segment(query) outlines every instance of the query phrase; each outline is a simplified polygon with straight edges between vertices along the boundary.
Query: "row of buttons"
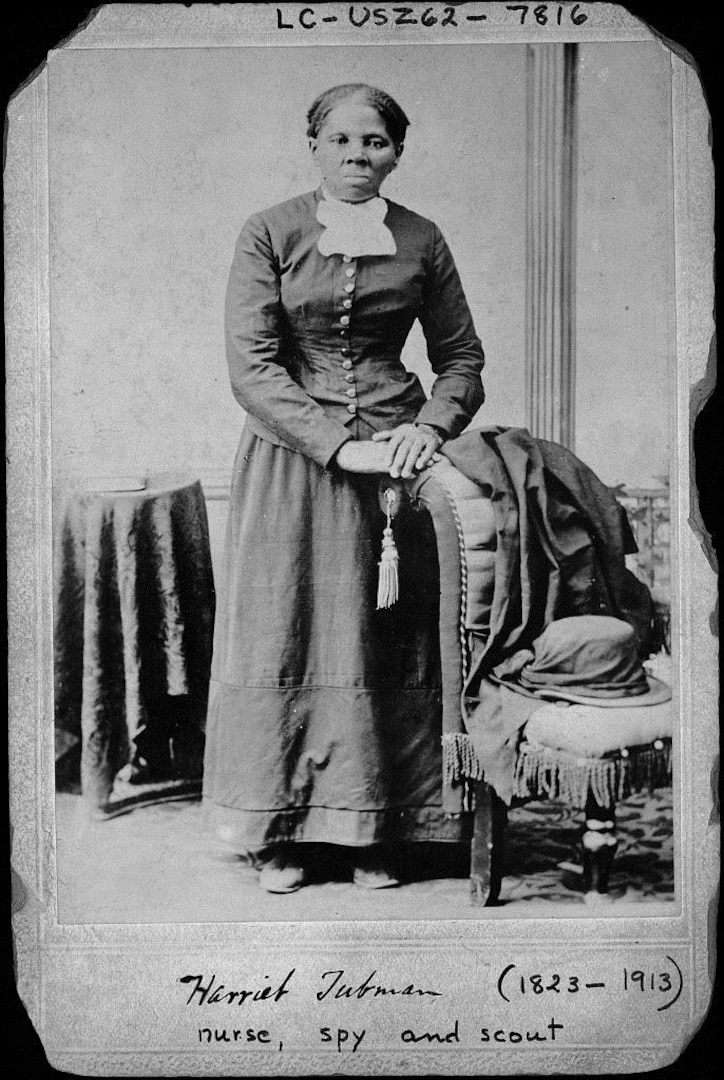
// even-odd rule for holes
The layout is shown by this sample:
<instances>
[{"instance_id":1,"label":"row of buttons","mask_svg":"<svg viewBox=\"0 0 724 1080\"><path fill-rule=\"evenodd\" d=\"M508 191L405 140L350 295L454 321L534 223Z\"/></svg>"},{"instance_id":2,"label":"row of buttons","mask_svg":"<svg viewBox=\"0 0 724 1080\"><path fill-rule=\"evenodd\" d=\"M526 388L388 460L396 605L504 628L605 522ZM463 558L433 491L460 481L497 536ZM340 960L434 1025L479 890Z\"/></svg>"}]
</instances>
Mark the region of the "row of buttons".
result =
<instances>
[{"instance_id":1,"label":"row of buttons","mask_svg":"<svg viewBox=\"0 0 724 1080\"><path fill-rule=\"evenodd\" d=\"M341 327L340 334L343 340L341 351L342 359L342 367L345 372L344 379L346 383L350 384L345 391L345 396L351 399L356 399L357 395L356 382L356 377L352 372L351 350L347 342L349 335L350 314L345 313L352 309L356 270L353 265L346 265L345 276L348 279L343 286L344 295L341 301L343 312L340 316L339 321ZM356 414L358 406L356 400L352 400L347 407L348 412L352 415ZM341 258L345 264L352 264L352 256L345 255Z\"/></svg>"}]
</instances>

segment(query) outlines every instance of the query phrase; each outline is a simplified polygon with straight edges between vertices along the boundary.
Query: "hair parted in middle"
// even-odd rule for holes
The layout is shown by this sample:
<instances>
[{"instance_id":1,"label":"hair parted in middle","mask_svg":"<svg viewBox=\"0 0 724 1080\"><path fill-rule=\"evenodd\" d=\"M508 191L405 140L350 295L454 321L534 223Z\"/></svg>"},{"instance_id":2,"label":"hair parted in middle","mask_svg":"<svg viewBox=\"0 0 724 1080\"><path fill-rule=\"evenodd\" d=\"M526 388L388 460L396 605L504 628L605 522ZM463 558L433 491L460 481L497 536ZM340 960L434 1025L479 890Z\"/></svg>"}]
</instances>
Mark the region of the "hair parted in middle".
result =
<instances>
[{"instance_id":1,"label":"hair parted in middle","mask_svg":"<svg viewBox=\"0 0 724 1080\"><path fill-rule=\"evenodd\" d=\"M364 83L351 83L333 87L325 91L315 99L307 114L308 127L306 135L310 138L316 138L330 112L344 101L353 98L360 98L366 104L376 110L384 122L389 135L396 147L403 145L407 128L410 122L404 111L392 97L384 91Z\"/></svg>"}]
</instances>

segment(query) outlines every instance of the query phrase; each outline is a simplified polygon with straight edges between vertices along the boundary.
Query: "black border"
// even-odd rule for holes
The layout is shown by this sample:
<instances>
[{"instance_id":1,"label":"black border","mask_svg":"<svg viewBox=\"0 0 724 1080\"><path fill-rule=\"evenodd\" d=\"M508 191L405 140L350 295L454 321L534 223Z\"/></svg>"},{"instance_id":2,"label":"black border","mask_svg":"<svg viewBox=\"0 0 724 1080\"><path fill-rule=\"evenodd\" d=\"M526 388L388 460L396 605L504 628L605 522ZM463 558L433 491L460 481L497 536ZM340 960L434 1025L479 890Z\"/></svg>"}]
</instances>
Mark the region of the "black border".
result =
<instances>
[{"instance_id":1,"label":"black border","mask_svg":"<svg viewBox=\"0 0 724 1080\"><path fill-rule=\"evenodd\" d=\"M35 76L50 51L76 32L93 14L100 5L66 4L47 6L16 2L2 13L4 53L0 73L5 107L18 90ZM721 108L720 72L721 68L721 8L714 4L667 5L658 0L636 0L623 6L676 46L680 46L696 63L710 110L715 159L718 163ZM7 918L3 946L6 987L3 995L6 1033L3 1043L4 1072L7 1077L43 1080L68 1076L50 1067L38 1037L15 991L12 936ZM710 536L711 555L715 561L720 546L723 484L721 447L721 393L717 387L705 403L695 424L696 474L703 523ZM678 1060L665 1068L640 1075L657 1080L711 1080L720 1073L722 1045L721 1026L717 1019L721 1008L720 980L716 982L710 1013ZM621 1080L622 1074L609 1074L611 1080ZM708 391L702 387L702 400ZM717 270L721 255L717 253Z\"/></svg>"}]
</instances>

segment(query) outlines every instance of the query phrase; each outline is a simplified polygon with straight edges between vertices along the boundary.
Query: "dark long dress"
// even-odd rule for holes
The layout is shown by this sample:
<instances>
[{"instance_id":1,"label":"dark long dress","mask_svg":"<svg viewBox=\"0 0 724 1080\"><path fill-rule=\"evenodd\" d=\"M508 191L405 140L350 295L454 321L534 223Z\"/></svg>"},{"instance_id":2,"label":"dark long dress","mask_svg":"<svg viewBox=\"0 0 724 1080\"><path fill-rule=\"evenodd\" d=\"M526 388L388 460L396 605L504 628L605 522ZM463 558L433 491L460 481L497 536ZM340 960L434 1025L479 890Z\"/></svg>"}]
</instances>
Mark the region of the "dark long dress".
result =
<instances>
[{"instance_id":1,"label":"dark long dress","mask_svg":"<svg viewBox=\"0 0 724 1080\"><path fill-rule=\"evenodd\" d=\"M400 558L400 602L388 610L376 611L377 573L384 519L378 500L379 478L348 474L329 463L343 441L416 419L436 424L446 435L457 436L482 402L482 353L452 259L435 225L391 203L385 220L396 239L397 255L353 259L320 255L316 243L323 229L316 219L316 192L249 219L238 243L227 299L227 340L232 387L248 414L234 468L229 514L225 586L218 599L203 794L210 818L220 834L240 851L287 839L359 846L392 840L458 840L463 824L443 814L440 736L441 679L437 635L439 585L432 527L426 514L408 508L394 522ZM416 377L405 371L398 355L415 317L420 319L437 379L428 402Z\"/></svg>"}]
</instances>

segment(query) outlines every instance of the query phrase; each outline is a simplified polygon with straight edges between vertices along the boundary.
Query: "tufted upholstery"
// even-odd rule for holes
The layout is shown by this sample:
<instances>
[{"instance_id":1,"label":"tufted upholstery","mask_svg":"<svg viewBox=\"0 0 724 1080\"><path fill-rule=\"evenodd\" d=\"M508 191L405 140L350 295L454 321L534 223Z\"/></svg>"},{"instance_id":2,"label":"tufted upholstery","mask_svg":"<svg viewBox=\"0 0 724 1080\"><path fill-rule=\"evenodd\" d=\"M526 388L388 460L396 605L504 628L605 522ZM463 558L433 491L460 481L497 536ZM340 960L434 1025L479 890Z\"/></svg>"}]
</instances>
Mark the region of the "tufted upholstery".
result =
<instances>
[{"instance_id":1,"label":"tufted upholstery","mask_svg":"<svg viewBox=\"0 0 724 1080\"><path fill-rule=\"evenodd\" d=\"M486 634L489 627L494 587L495 553L497 538L495 517L491 502L478 484L465 476L444 457L433 469L434 476L443 484L453 501L461 526L467 570L467 600L465 610L465 628L479 634Z\"/></svg>"}]
</instances>

